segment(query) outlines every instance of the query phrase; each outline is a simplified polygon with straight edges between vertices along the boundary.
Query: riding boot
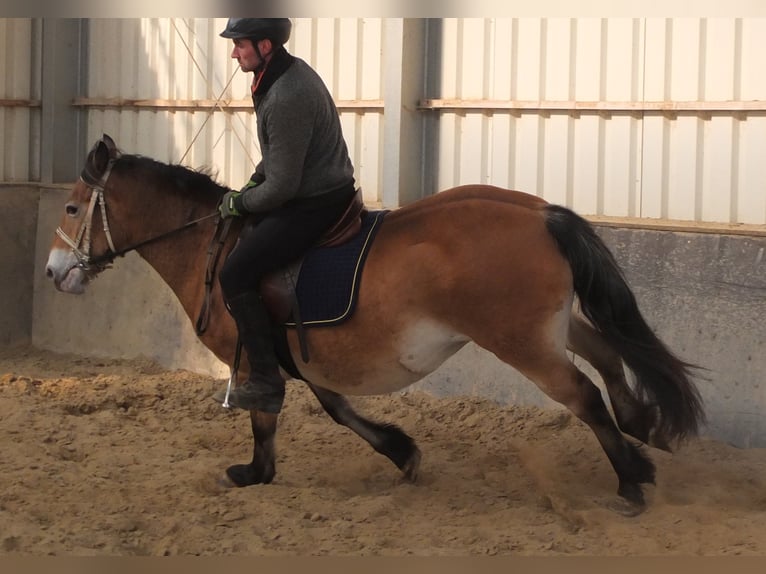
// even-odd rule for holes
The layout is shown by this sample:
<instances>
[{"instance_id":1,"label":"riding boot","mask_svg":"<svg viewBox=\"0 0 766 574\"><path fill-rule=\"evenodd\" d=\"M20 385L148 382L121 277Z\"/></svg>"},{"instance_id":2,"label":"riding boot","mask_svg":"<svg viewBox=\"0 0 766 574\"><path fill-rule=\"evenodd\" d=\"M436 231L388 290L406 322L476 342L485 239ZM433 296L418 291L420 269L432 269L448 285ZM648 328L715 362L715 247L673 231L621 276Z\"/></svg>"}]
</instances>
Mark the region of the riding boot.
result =
<instances>
[{"instance_id":1,"label":"riding boot","mask_svg":"<svg viewBox=\"0 0 766 574\"><path fill-rule=\"evenodd\" d=\"M279 365L274 348L272 326L268 312L258 292L252 291L235 297L227 302L227 306L236 323L241 341L247 356L250 367L249 377L245 383L231 390L228 400L230 405L247 410L255 409L271 413L280 413L285 393L285 382L279 371ZM223 401L225 395L225 391L214 394L214 399Z\"/></svg>"}]
</instances>

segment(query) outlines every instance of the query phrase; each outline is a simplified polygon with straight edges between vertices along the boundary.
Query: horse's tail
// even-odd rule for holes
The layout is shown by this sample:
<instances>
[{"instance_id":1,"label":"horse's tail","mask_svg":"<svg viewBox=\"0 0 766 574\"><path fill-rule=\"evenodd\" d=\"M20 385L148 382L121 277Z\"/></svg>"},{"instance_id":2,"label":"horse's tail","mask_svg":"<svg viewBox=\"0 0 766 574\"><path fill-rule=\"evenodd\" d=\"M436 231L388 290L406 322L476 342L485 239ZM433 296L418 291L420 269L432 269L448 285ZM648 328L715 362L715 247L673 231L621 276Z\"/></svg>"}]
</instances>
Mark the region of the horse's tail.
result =
<instances>
[{"instance_id":1,"label":"horse's tail","mask_svg":"<svg viewBox=\"0 0 766 574\"><path fill-rule=\"evenodd\" d=\"M657 432L668 440L679 439L695 434L704 419L702 400L691 378L691 371L695 366L680 359L672 353L647 324L639 309L634 295L613 255L591 225L584 219L565 207L549 204L546 209L546 227L571 267L575 292L579 299L582 312L603 335L620 355L635 377L635 392L644 404L657 407L659 412Z\"/></svg>"}]
</instances>

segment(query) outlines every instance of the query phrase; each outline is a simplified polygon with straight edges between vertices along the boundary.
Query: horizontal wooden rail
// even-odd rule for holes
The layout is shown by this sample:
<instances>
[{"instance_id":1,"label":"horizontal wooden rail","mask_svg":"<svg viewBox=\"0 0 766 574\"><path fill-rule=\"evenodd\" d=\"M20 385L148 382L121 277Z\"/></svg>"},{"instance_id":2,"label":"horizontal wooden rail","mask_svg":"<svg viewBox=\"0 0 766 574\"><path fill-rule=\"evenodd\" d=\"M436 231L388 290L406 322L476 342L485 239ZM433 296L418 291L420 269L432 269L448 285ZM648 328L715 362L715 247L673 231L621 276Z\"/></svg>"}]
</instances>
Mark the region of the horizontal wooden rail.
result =
<instances>
[{"instance_id":1,"label":"horizontal wooden rail","mask_svg":"<svg viewBox=\"0 0 766 574\"><path fill-rule=\"evenodd\" d=\"M733 101L584 101L568 100L564 101L546 100L501 100L479 99L424 99L419 102L418 109L425 110L472 111L497 110L513 112L556 112L573 113L586 112L609 113L696 113L703 114L718 112L737 113L766 112L766 100Z\"/></svg>"},{"instance_id":2,"label":"horizontal wooden rail","mask_svg":"<svg viewBox=\"0 0 766 574\"><path fill-rule=\"evenodd\" d=\"M421 110L478 112L487 110L515 112L549 112L572 113L590 112L601 113L695 113L700 114L719 113L742 114L762 112L766 114L766 100L734 101L652 101L636 102L602 101L506 100L474 99L423 99L416 106ZM252 101L248 99L224 100L203 99L197 100L159 99L99 98L79 97L71 101L74 107L105 109L150 109L170 111L252 111ZM359 110L383 111L385 104L382 99L366 100L337 100L336 106L340 111ZM41 108L41 101L26 99L0 99L0 107L18 107Z\"/></svg>"},{"instance_id":3,"label":"horizontal wooden rail","mask_svg":"<svg viewBox=\"0 0 766 574\"><path fill-rule=\"evenodd\" d=\"M607 227L647 230L729 235L739 235L766 238L766 225L754 224L723 223L647 218L589 215L584 218L596 225Z\"/></svg>"},{"instance_id":4,"label":"horizontal wooden rail","mask_svg":"<svg viewBox=\"0 0 766 574\"><path fill-rule=\"evenodd\" d=\"M0 98L0 107L11 107L34 108L41 108L41 101L37 100L21 99L4 99Z\"/></svg>"},{"instance_id":5,"label":"horizontal wooden rail","mask_svg":"<svg viewBox=\"0 0 766 574\"><path fill-rule=\"evenodd\" d=\"M218 111L234 112L239 111L253 111L253 102L249 99L223 100L203 99L199 100L157 99L96 98L78 97L73 100L72 105L77 107L103 109L145 109L150 110L203 112ZM363 109L382 110L384 106L383 100L341 100L336 102L336 107L342 111Z\"/></svg>"}]
</instances>

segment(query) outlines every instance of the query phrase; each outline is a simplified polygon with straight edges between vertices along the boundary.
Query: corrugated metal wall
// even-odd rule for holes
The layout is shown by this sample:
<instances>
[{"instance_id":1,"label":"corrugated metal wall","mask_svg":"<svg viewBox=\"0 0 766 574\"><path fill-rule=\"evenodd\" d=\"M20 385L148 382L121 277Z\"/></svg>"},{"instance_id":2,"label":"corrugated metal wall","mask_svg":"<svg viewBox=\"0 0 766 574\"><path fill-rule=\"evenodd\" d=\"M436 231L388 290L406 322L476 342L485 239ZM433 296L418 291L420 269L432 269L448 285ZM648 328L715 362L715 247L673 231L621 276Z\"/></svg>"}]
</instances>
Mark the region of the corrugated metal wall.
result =
<instances>
[{"instance_id":1,"label":"corrugated metal wall","mask_svg":"<svg viewBox=\"0 0 766 574\"><path fill-rule=\"evenodd\" d=\"M766 74L762 74L762 56L766 51L766 19L704 18L625 18L451 19L444 22L441 100L463 100L451 108L442 101L438 187L480 181L537 193L550 201L568 204L584 214L661 218L716 222L766 224L766 165L762 152L766 136Z\"/></svg>"},{"instance_id":2,"label":"corrugated metal wall","mask_svg":"<svg viewBox=\"0 0 766 574\"><path fill-rule=\"evenodd\" d=\"M589 214L721 222L766 224L766 166L761 148L766 138L766 77L759 62L766 51L766 18L512 18L506 19L444 19L437 52L407 56L441 58L430 71L441 78L440 93L423 94L422 107L437 115L437 165L424 166L436 172L437 190L467 182L484 182L529 191ZM231 43L219 37L226 19L95 19L89 21L87 92L75 103L87 112L87 140L94 141L103 131L111 134L126 151L142 153L162 160L215 168L219 179L235 188L246 180L259 157L249 99L249 74L241 73L229 56ZM297 19L288 48L317 68L338 102L348 143L367 201L380 200L383 165L383 113L386 19ZM0 161L0 182L39 178L35 146L35 121L39 122L39 65L31 48L34 20L0 20L0 101L0 128L5 136Z\"/></svg>"},{"instance_id":3,"label":"corrugated metal wall","mask_svg":"<svg viewBox=\"0 0 766 574\"><path fill-rule=\"evenodd\" d=\"M32 93L35 89L35 68L33 60L34 52L31 42L32 19L0 19L0 131L3 141L0 156L0 181L8 182L29 181L38 176L39 172L33 161L32 145L39 140L32 138L34 122L39 122L40 108L39 93Z\"/></svg>"}]
</instances>

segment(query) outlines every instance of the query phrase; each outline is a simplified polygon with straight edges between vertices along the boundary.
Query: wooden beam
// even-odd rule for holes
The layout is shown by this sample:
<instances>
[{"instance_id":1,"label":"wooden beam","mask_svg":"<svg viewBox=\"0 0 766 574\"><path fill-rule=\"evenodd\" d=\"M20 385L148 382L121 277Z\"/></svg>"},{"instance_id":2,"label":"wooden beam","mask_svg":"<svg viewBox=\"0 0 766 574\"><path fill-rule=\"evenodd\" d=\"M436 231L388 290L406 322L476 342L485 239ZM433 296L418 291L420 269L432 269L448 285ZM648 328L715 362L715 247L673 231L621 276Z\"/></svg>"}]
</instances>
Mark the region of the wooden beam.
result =
<instances>
[{"instance_id":1,"label":"wooden beam","mask_svg":"<svg viewBox=\"0 0 766 574\"><path fill-rule=\"evenodd\" d=\"M758 237L766 237L766 225L750 224L704 222L647 218L588 215L583 217L594 225L615 228L622 228L648 230L728 235L736 235Z\"/></svg>"},{"instance_id":2,"label":"wooden beam","mask_svg":"<svg viewBox=\"0 0 766 574\"><path fill-rule=\"evenodd\" d=\"M107 109L148 109L172 111L224 111L228 112L253 111L253 103L251 99L223 100L204 99L200 100L154 99L99 98L78 97L73 100L72 105L76 107ZM383 110L384 104L383 100L338 100L335 106L340 110L355 110L360 109Z\"/></svg>"},{"instance_id":3,"label":"wooden beam","mask_svg":"<svg viewBox=\"0 0 766 574\"><path fill-rule=\"evenodd\" d=\"M542 111L576 113L581 112L628 113L657 112L662 113L700 113L727 112L731 113L766 112L766 100L738 101L589 101L515 100L466 99L422 99L417 107L422 110L459 110L472 111L491 110L528 111L535 112Z\"/></svg>"},{"instance_id":4,"label":"wooden beam","mask_svg":"<svg viewBox=\"0 0 766 574\"><path fill-rule=\"evenodd\" d=\"M42 104L40 100L18 99L0 99L0 107L11 107L34 108L40 108Z\"/></svg>"}]
</instances>

